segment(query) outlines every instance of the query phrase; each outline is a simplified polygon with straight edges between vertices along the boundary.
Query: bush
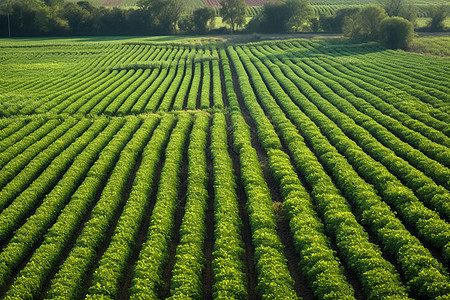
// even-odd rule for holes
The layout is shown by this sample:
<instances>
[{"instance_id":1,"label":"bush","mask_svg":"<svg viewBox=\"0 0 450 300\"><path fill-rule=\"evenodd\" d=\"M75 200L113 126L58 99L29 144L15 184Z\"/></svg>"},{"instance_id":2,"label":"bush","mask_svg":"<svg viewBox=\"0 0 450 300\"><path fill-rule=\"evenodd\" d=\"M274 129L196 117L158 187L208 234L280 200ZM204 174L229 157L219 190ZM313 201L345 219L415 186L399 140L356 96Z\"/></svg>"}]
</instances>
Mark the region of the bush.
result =
<instances>
[{"instance_id":1,"label":"bush","mask_svg":"<svg viewBox=\"0 0 450 300\"><path fill-rule=\"evenodd\" d=\"M431 18L430 22L428 24L429 29L432 31L443 31L445 26L444 22L446 18L448 15L448 7L442 5L440 6L434 6L431 8L429 13Z\"/></svg>"},{"instance_id":2,"label":"bush","mask_svg":"<svg viewBox=\"0 0 450 300\"><path fill-rule=\"evenodd\" d=\"M389 17L382 20L380 24L380 33L379 31L380 41L387 47L393 49L406 49L412 40L414 32L414 27L412 23L405 19L401 17Z\"/></svg>"},{"instance_id":3,"label":"bush","mask_svg":"<svg viewBox=\"0 0 450 300\"><path fill-rule=\"evenodd\" d=\"M351 38L369 41L377 40L379 32L380 24L383 19L387 17L386 13L382 7L375 5L369 5L360 10L359 12L354 15L345 18L343 27L343 31L344 35Z\"/></svg>"},{"instance_id":4,"label":"bush","mask_svg":"<svg viewBox=\"0 0 450 300\"><path fill-rule=\"evenodd\" d=\"M281 0L283 1L272 2L274 3L268 2L264 4L261 14L256 17L248 24L247 28L249 32L279 33L292 32L296 32L304 30L310 27L310 19L312 15L312 9L308 2L304 0ZM319 25L317 19L315 22L315 32L317 32Z\"/></svg>"}]
</instances>

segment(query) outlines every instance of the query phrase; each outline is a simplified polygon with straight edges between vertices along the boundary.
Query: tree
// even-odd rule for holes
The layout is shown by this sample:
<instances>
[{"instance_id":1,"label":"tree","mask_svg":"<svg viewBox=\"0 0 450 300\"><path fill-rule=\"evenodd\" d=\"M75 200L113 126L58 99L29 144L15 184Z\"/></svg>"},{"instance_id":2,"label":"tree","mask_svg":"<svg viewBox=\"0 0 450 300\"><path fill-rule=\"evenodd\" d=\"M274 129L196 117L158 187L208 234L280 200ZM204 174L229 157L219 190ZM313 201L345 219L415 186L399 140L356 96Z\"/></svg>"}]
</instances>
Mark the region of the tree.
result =
<instances>
[{"instance_id":1,"label":"tree","mask_svg":"<svg viewBox=\"0 0 450 300\"><path fill-rule=\"evenodd\" d=\"M417 11L416 7L412 5L406 0L380 0L380 4L384 9L388 15L389 16L397 16L402 17L414 23L417 17Z\"/></svg>"},{"instance_id":2,"label":"tree","mask_svg":"<svg viewBox=\"0 0 450 300\"><path fill-rule=\"evenodd\" d=\"M288 18L287 23L288 31L293 31L295 32L300 31L308 25L309 19L313 12L313 11L307 0L285 0L285 4L287 8L288 14Z\"/></svg>"},{"instance_id":3,"label":"tree","mask_svg":"<svg viewBox=\"0 0 450 300\"><path fill-rule=\"evenodd\" d=\"M137 5L147 12L153 26L153 30L157 33L164 34L172 34L176 32L177 28L177 24L185 8L183 0L138 0Z\"/></svg>"},{"instance_id":4,"label":"tree","mask_svg":"<svg viewBox=\"0 0 450 300\"><path fill-rule=\"evenodd\" d=\"M320 27L320 24L319 19L320 18L314 17L310 19L310 22L311 26L310 24L311 30L312 32L317 33L319 31Z\"/></svg>"},{"instance_id":5,"label":"tree","mask_svg":"<svg viewBox=\"0 0 450 300\"><path fill-rule=\"evenodd\" d=\"M350 18L360 11L360 8L354 7L350 7L352 8L345 8L337 10L333 15L327 14L321 15L319 19L320 23L320 25L325 32L329 32L342 33L343 26L344 24L344 20L348 17Z\"/></svg>"},{"instance_id":6,"label":"tree","mask_svg":"<svg viewBox=\"0 0 450 300\"><path fill-rule=\"evenodd\" d=\"M273 3L268 2L264 4L261 15L248 27L255 31L270 33L280 33L298 31L307 27L312 15L312 10L307 1L305 0L286 0Z\"/></svg>"},{"instance_id":7,"label":"tree","mask_svg":"<svg viewBox=\"0 0 450 300\"><path fill-rule=\"evenodd\" d=\"M447 17L448 13L448 7L447 7L443 5L439 6L434 6L430 8L430 12L429 14L431 18L431 19L428 24L429 29L432 31L443 31L445 26L444 22Z\"/></svg>"},{"instance_id":8,"label":"tree","mask_svg":"<svg viewBox=\"0 0 450 300\"><path fill-rule=\"evenodd\" d=\"M67 3L64 7L63 11L63 15L68 22L70 28L72 33L76 35L85 34L89 34L91 30L90 29L90 23L92 20L91 13L81 5L77 3Z\"/></svg>"},{"instance_id":9,"label":"tree","mask_svg":"<svg viewBox=\"0 0 450 300\"><path fill-rule=\"evenodd\" d=\"M222 4L221 12L223 21L231 26L231 32L235 31L238 27L242 27L245 23L246 19L245 20L246 14L247 6L243 0L221 0L221 6Z\"/></svg>"},{"instance_id":10,"label":"tree","mask_svg":"<svg viewBox=\"0 0 450 300\"><path fill-rule=\"evenodd\" d=\"M179 30L184 33L194 33L195 31L195 25L193 15L186 15L181 17L178 23Z\"/></svg>"},{"instance_id":11,"label":"tree","mask_svg":"<svg viewBox=\"0 0 450 300\"><path fill-rule=\"evenodd\" d=\"M409 21L401 17L389 17L382 20L380 24L380 32L379 30L380 41L389 48L394 49L406 49L412 40L414 33L414 28L413 24Z\"/></svg>"},{"instance_id":12,"label":"tree","mask_svg":"<svg viewBox=\"0 0 450 300\"><path fill-rule=\"evenodd\" d=\"M193 14L193 21L195 25L195 29L198 33L203 34L207 32L208 31L212 21L213 21L215 16L215 12L213 8L209 7L205 7L197 9L196 9Z\"/></svg>"},{"instance_id":13,"label":"tree","mask_svg":"<svg viewBox=\"0 0 450 300\"><path fill-rule=\"evenodd\" d=\"M345 18L343 29L344 35L352 38L364 40L378 40L378 36L379 32L380 24L383 19L388 16L382 7L375 5L371 5L363 8L356 14Z\"/></svg>"}]
</instances>

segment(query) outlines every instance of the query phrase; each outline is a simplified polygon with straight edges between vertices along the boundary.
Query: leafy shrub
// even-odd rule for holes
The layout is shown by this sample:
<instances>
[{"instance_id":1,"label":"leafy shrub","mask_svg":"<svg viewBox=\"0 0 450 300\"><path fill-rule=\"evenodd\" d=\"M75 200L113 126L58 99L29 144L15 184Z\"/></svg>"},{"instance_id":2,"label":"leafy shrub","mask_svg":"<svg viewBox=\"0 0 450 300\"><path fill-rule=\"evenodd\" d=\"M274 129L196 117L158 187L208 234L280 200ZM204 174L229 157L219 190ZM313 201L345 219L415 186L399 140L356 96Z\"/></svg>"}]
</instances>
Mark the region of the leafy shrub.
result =
<instances>
[{"instance_id":1,"label":"leafy shrub","mask_svg":"<svg viewBox=\"0 0 450 300\"><path fill-rule=\"evenodd\" d=\"M379 33L380 41L389 48L394 49L406 49L411 41L413 37L414 31L414 27L412 23L405 19L401 17L388 17L381 21L380 26L380 31Z\"/></svg>"}]
</instances>

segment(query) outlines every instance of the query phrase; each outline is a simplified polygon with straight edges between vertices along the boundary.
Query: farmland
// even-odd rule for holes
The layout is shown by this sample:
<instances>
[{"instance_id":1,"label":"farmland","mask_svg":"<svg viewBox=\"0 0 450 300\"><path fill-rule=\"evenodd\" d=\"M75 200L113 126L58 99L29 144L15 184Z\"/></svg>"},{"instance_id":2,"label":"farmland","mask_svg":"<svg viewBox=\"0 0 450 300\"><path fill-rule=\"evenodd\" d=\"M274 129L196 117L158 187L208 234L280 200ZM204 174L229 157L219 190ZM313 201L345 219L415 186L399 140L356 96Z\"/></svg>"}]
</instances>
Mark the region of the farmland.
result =
<instances>
[{"instance_id":1,"label":"farmland","mask_svg":"<svg viewBox=\"0 0 450 300\"><path fill-rule=\"evenodd\" d=\"M340 9L352 7L361 7L365 5L376 4L380 4L380 1L374 0L315 0L310 2L314 12L317 15L329 13L332 14ZM435 5L442 5L449 4L445 1L441 0L411 0L410 3L415 6L417 10L417 14L419 18L426 18L428 15L430 6ZM137 0L90 0L91 3L96 6L112 7L129 8L133 8L137 7ZM187 0L185 3L186 12L191 12L196 9L207 6L212 7L219 8L221 5L219 0ZM263 5L268 2L274 2L274 0L245 0L245 2L249 7L247 14L248 16L253 17L258 14ZM68 2L78 2L78 0L68 0ZM220 12L217 9L216 14L220 16Z\"/></svg>"},{"instance_id":2,"label":"farmland","mask_svg":"<svg viewBox=\"0 0 450 300\"><path fill-rule=\"evenodd\" d=\"M0 299L449 299L450 295L450 77L450 59L385 49L374 43L359 43L338 39L293 39L247 43L233 43L186 37L116 39L97 38L2 40L0 51Z\"/></svg>"}]
</instances>

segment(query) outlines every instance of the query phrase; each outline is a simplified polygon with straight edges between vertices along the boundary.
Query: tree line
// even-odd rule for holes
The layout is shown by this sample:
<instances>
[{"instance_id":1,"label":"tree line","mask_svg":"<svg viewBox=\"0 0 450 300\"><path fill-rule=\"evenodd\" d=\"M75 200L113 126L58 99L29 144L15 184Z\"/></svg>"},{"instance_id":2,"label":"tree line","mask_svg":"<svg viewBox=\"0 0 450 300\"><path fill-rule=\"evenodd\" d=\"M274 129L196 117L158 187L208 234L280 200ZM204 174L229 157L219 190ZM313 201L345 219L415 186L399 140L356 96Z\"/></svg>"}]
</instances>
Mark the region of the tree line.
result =
<instances>
[{"instance_id":1,"label":"tree line","mask_svg":"<svg viewBox=\"0 0 450 300\"><path fill-rule=\"evenodd\" d=\"M154 35L173 34L177 33L177 24L185 9L183 0L138 0L138 8L123 9L119 8L110 8L93 6L89 1L69 2L62 0L0 0L0 37L7 37L10 33L12 37L35 36L74 36L87 35L91 36L110 35Z\"/></svg>"},{"instance_id":2,"label":"tree line","mask_svg":"<svg viewBox=\"0 0 450 300\"><path fill-rule=\"evenodd\" d=\"M136 8L125 9L93 6L89 1L69 2L62 0L0 0L0 37L40 36L121 35L161 35L183 33L205 34L212 30L216 13L215 9L208 7L200 8L188 14L183 0L138 0ZM222 0L220 12L224 22L230 26L232 32L237 30L249 32L270 33L305 32L316 32L343 33L349 37L367 40L383 40L380 32L391 32L393 27L397 29L393 36L403 30L408 36L416 19L415 6L408 4L407 0L380 0L380 5L348 8L341 9L332 14L315 15L311 6L307 0L281 0L266 3L259 14L246 25L246 16L247 8L244 0ZM444 19L448 16L448 7L430 7L429 14L431 18L428 28L433 31L444 30Z\"/></svg>"}]
</instances>

